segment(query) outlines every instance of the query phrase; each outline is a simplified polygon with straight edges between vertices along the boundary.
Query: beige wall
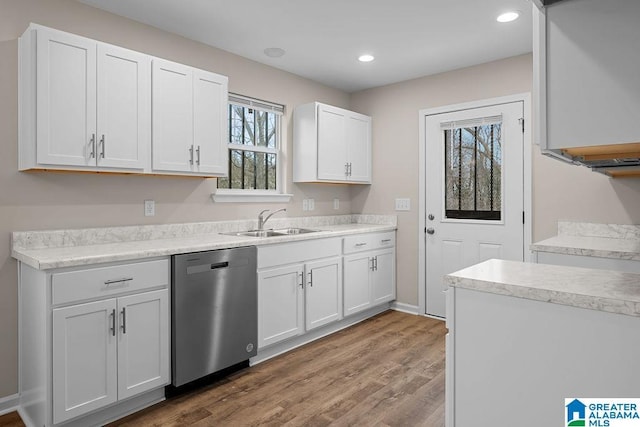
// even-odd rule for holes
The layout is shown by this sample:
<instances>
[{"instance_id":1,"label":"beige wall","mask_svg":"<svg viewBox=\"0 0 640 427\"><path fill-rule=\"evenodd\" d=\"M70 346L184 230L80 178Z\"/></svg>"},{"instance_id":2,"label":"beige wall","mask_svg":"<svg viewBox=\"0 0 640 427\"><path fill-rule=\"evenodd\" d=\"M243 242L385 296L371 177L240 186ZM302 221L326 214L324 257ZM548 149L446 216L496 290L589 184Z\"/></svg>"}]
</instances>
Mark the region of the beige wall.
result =
<instances>
[{"instance_id":1,"label":"beige wall","mask_svg":"<svg viewBox=\"0 0 640 427\"><path fill-rule=\"evenodd\" d=\"M161 177L27 173L17 172L17 39L31 22L82 35L229 76L230 91L284 104L287 111L283 124L283 136L290 154L292 132L291 113L295 105L316 100L343 107L349 107L348 94L264 65L68 0L0 0L0 128L0 241L5 242L0 247L0 397L17 393L17 293L16 262L10 257L9 232L17 230L71 228L98 226L184 222L246 218L255 218L261 208L278 208L284 205L242 204L213 204L208 196L215 187L215 180ZM293 185L290 178L292 170L290 157L287 161L287 191L294 194L294 199L287 207L289 216L340 214L351 213L349 187L342 185ZM144 199L155 199L157 216L149 218L143 216ZM301 212L302 200L306 197L314 197L316 209L312 212ZM333 197L341 200L340 210L333 210Z\"/></svg>"}]
</instances>

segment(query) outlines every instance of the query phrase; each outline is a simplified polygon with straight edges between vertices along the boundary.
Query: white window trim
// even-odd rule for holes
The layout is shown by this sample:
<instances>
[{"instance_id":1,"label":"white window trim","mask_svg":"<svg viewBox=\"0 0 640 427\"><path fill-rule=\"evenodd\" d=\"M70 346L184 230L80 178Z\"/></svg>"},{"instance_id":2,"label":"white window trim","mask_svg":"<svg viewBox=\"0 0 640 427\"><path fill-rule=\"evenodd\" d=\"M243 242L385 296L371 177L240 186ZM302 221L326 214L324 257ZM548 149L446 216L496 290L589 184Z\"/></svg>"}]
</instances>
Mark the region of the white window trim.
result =
<instances>
[{"instance_id":1,"label":"white window trim","mask_svg":"<svg viewBox=\"0 0 640 427\"><path fill-rule=\"evenodd\" d=\"M269 112L275 112L279 113L278 124L278 147L276 150L259 147L248 148L244 145L232 144L227 145L228 150L234 149L261 152L276 153L278 160L276 182L278 190L225 189L221 188L216 188L214 193L211 194L212 201L218 203L289 203L293 196L293 194L284 193L285 187L284 174L282 170L284 166L285 152L282 142L282 129L283 107L281 106L252 98L230 93L229 96L234 100L230 103L234 103ZM269 109L270 104L277 108Z\"/></svg>"}]
</instances>

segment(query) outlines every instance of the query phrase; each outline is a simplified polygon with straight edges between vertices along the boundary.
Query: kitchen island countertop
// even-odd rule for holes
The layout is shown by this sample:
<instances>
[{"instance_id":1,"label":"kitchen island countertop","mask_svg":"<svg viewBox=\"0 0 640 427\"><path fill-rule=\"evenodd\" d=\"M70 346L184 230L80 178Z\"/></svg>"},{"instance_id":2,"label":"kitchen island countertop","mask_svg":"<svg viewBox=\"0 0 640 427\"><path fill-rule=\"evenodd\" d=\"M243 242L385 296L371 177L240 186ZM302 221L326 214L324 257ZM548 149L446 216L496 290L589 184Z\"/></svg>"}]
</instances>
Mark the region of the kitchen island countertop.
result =
<instances>
[{"instance_id":1,"label":"kitchen island countertop","mask_svg":"<svg viewBox=\"0 0 640 427\"><path fill-rule=\"evenodd\" d=\"M492 259L445 276L445 284L454 287L501 295L619 314L640 317L640 274L605 270L518 262Z\"/></svg>"}]
</instances>

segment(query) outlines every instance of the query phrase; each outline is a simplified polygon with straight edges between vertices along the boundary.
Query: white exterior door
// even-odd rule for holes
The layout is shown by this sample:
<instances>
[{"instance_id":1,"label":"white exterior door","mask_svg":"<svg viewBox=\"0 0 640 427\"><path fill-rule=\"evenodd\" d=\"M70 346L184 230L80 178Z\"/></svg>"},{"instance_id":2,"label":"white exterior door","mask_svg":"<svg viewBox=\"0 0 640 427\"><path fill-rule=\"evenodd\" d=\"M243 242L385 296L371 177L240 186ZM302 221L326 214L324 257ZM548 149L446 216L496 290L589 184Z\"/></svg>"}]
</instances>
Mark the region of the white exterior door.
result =
<instances>
[{"instance_id":1,"label":"white exterior door","mask_svg":"<svg viewBox=\"0 0 640 427\"><path fill-rule=\"evenodd\" d=\"M53 420L56 424L117 401L116 364L117 336L116 313L116 299L107 300L72 306L53 310Z\"/></svg>"},{"instance_id":2,"label":"white exterior door","mask_svg":"<svg viewBox=\"0 0 640 427\"><path fill-rule=\"evenodd\" d=\"M491 258L523 260L524 227L523 222L524 203L523 192L523 150L524 138L521 123L524 113L523 101L427 116L425 125L426 171L425 177L426 237L426 314L445 318L444 275Z\"/></svg>"},{"instance_id":3,"label":"white exterior door","mask_svg":"<svg viewBox=\"0 0 640 427\"><path fill-rule=\"evenodd\" d=\"M261 348L300 334L304 332L303 277L304 270L302 265L287 266L258 272L258 347Z\"/></svg>"},{"instance_id":4,"label":"white exterior door","mask_svg":"<svg viewBox=\"0 0 640 427\"><path fill-rule=\"evenodd\" d=\"M322 180L337 181L345 181L347 178L347 160L346 121L345 110L336 107L320 104L317 111L318 117L318 179Z\"/></svg>"},{"instance_id":5,"label":"white exterior door","mask_svg":"<svg viewBox=\"0 0 640 427\"><path fill-rule=\"evenodd\" d=\"M317 327L342 319L342 261L340 257L330 259L308 263L305 265L307 283L305 292L306 308L306 330L310 330Z\"/></svg>"},{"instance_id":6,"label":"white exterior door","mask_svg":"<svg viewBox=\"0 0 640 427\"><path fill-rule=\"evenodd\" d=\"M96 166L96 42L77 36L52 30L39 30L37 32L37 131L37 163L73 166Z\"/></svg>"},{"instance_id":7,"label":"white exterior door","mask_svg":"<svg viewBox=\"0 0 640 427\"><path fill-rule=\"evenodd\" d=\"M194 70L194 141L196 162L196 167L199 172L224 176L228 175L228 124L227 120L228 98L228 78L220 75L199 70Z\"/></svg>"},{"instance_id":8,"label":"white exterior door","mask_svg":"<svg viewBox=\"0 0 640 427\"><path fill-rule=\"evenodd\" d=\"M348 180L358 182L371 182L371 117L353 113L346 118L347 146L347 161L349 165L348 169L349 173Z\"/></svg>"},{"instance_id":9,"label":"white exterior door","mask_svg":"<svg viewBox=\"0 0 640 427\"><path fill-rule=\"evenodd\" d=\"M185 65L154 59L153 63L152 90L152 170L158 170L180 172L191 172L196 155L193 145L193 69Z\"/></svg>"},{"instance_id":10,"label":"white exterior door","mask_svg":"<svg viewBox=\"0 0 640 427\"><path fill-rule=\"evenodd\" d=\"M169 328L168 289L122 297L118 299L118 322L119 329L118 338L118 398L122 400L148 390L162 386L169 382Z\"/></svg>"},{"instance_id":11,"label":"white exterior door","mask_svg":"<svg viewBox=\"0 0 640 427\"><path fill-rule=\"evenodd\" d=\"M98 71L97 78L97 162L98 166L134 169L144 169L146 165L147 151L151 136L151 57L119 47L99 43L97 50Z\"/></svg>"}]
</instances>

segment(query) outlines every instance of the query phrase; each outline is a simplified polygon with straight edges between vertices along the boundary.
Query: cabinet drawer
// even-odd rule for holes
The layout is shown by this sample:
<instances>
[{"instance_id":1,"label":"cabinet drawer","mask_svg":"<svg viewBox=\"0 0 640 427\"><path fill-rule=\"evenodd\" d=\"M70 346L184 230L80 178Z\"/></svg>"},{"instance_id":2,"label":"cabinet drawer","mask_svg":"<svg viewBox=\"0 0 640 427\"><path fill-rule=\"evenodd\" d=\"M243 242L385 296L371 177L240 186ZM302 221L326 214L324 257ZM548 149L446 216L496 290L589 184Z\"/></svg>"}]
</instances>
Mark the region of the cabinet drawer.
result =
<instances>
[{"instance_id":1,"label":"cabinet drawer","mask_svg":"<svg viewBox=\"0 0 640 427\"><path fill-rule=\"evenodd\" d=\"M126 292L137 291L160 286L168 286L170 279L170 268L168 259L149 261L136 263L58 273L52 274L52 304L56 305L71 302L110 296Z\"/></svg>"},{"instance_id":2,"label":"cabinet drawer","mask_svg":"<svg viewBox=\"0 0 640 427\"><path fill-rule=\"evenodd\" d=\"M389 231L391 232L377 233L363 234L348 236L343 239L343 253L346 254L383 248L394 247L395 245L395 231Z\"/></svg>"},{"instance_id":3,"label":"cabinet drawer","mask_svg":"<svg viewBox=\"0 0 640 427\"><path fill-rule=\"evenodd\" d=\"M281 265L305 262L309 260L325 258L340 255L340 250L341 238L330 238L328 239L321 239L279 244L266 246L258 246L258 269L266 268Z\"/></svg>"}]
</instances>

